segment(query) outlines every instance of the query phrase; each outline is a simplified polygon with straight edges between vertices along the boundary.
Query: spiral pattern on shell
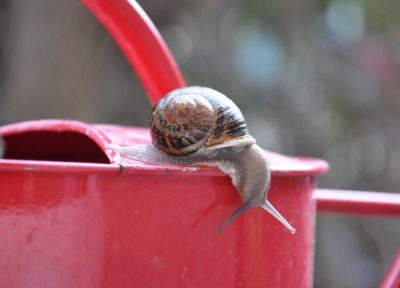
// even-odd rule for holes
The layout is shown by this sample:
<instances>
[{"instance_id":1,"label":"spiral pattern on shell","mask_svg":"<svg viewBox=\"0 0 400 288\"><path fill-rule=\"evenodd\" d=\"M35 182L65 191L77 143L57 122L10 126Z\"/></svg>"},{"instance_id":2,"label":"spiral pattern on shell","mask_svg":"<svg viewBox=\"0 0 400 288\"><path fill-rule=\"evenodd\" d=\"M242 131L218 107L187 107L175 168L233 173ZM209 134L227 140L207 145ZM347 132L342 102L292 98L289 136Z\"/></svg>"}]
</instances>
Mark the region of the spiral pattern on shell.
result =
<instances>
[{"instance_id":1,"label":"spiral pattern on shell","mask_svg":"<svg viewBox=\"0 0 400 288\"><path fill-rule=\"evenodd\" d=\"M163 151L169 154L176 155L188 155L200 151L214 150L219 148L235 146L246 146L255 143L254 138L249 135L246 123L242 114L237 106L229 99L224 95L217 91L209 88L201 87L186 87L172 91L160 100L158 104L154 107L150 116L149 122L154 146Z\"/></svg>"}]
</instances>

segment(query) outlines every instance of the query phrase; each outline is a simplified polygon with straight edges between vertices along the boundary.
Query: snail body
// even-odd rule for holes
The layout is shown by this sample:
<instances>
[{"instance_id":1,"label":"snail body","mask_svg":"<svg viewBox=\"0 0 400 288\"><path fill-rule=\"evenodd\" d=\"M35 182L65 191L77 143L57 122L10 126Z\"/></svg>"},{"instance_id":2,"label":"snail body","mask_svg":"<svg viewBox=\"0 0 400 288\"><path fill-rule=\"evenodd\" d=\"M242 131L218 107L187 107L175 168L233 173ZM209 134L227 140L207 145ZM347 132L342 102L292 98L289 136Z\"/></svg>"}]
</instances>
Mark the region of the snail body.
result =
<instances>
[{"instance_id":1,"label":"snail body","mask_svg":"<svg viewBox=\"0 0 400 288\"><path fill-rule=\"evenodd\" d=\"M206 166L216 166L230 176L243 201L242 206L217 229L220 233L227 225L250 208L261 207L268 211L293 233L296 231L281 214L270 204L266 198L269 188L271 177L269 163L262 149L256 144L256 140L249 134L245 120L238 107L224 95L212 89L203 87L186 87L175 90L164 97L152 110L149 121L152 139L152 145L136 145L128 147L123 147L113 144L109 148L118 152L124 157L134 160L156 164L187 166L199 165Z\"/></svg>"}]
</instances>

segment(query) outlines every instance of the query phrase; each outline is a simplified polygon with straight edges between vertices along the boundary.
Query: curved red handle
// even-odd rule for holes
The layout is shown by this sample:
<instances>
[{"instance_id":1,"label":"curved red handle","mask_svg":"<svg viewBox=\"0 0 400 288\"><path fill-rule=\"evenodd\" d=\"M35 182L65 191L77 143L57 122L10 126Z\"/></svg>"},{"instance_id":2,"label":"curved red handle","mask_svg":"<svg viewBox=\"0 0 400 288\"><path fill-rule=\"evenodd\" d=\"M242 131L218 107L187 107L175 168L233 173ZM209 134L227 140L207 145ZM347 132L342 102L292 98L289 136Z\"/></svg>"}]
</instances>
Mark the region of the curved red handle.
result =
<instances>
[{"instance_id":1,"label":"curved red handle","mask_svg":"<svg viewBox=\"0 0 400 288\"><path fill-rule=\"evenodd\" d=\"M175 89L185 85L182 75L172 55L154 24L135 0L81 0L93 13L109 32L119 46L126 57L138 75L152 104L156 103L167 93Z\"/></svg>"}]
</instances>

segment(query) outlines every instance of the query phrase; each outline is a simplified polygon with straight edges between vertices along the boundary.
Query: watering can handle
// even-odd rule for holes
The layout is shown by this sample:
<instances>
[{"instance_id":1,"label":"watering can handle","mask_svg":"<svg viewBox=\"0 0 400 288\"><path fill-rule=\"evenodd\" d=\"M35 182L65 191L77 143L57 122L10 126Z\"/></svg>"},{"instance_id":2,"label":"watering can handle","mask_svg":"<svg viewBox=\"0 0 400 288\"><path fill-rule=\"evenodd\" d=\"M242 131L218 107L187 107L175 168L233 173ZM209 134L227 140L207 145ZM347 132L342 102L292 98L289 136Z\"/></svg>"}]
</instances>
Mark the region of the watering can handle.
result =
<instances>
[{"instance_id":1,"label":"watering can handle","mask_svg":"<svg viewBox=\"0 0 400 288\"><path fill-rule=\"evenodd\" d=\"M116 42L137 74L143 86L152 105L156 104L165 94L179 87L185 86L185 82L181 73L171 53L157 29L150 19L136 1L132 0L81 0L85 4L105 27Z\"/></svg>"}]
</instances>

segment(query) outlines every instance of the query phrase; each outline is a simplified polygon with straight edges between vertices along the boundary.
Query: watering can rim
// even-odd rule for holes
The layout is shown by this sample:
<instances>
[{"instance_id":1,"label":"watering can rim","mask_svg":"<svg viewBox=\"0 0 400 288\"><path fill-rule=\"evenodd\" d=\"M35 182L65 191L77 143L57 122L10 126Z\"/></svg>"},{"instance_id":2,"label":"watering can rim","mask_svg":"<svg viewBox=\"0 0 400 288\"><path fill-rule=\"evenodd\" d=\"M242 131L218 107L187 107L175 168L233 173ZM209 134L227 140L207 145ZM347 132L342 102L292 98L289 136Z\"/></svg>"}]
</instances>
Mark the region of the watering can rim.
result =
<instances>
[{"instance_id":1,"label":"watering can rim","mask_svg":"<svg viewBox=\"0 0 400 288\"><path fill-rule=\"evenodd\" d=\"M70 173L101 174L105 173L114 174L122 173L126 174L191 175L225 176L225 174L213 167L202 167L198 168L190 167L183 167L149 164L135 161L123 158L117 152L106 149L110 144L116 143L122 146L150 143L150 134L147 128L141 128L128 126L105 124L89 124L81 121L57 119L46 119L44 120L35 120L22 122L0 126L0 137L7 139L7 136L16 135L20 135L32 132L52 132L56 133L65 132L71 132L83 135L96 144L108 159L110 163L94 163L55 161L28 160L0 159L0 171L10 170L21 171L40 171ZM291 157L272 152L266 151L267 156L270 160L271 164L272 174L282 176L299 176L320 174L326 172L329 166L326 161L314 158L298 157Z\"/></svg>"}]
</instances>

